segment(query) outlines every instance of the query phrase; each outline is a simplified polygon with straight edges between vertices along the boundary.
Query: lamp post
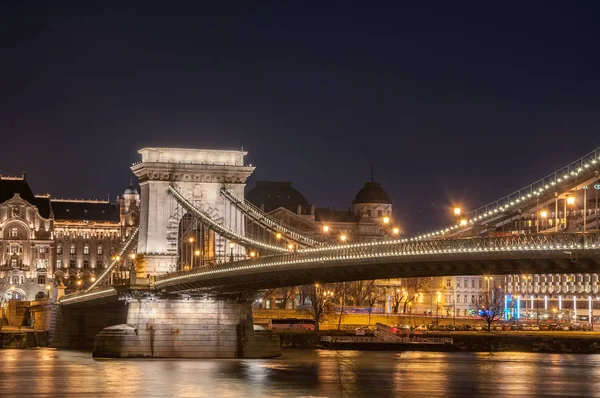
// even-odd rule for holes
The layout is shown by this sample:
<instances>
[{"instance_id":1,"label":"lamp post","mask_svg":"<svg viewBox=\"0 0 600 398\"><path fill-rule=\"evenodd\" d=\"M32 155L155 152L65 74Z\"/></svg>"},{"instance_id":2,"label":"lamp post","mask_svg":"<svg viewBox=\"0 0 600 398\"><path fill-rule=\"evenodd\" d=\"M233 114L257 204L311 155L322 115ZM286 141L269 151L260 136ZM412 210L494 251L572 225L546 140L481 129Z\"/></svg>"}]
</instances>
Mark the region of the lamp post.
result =
<instances>
[{"instance_id":1,"label":"lamp post","mask_svg":"<svg viewBox=\"0 0 600 398\"><path fill-rule=\"evenodd\" d=\"M193 247L194 239L191 235L188 240L190 244L190 270L193 266Z\"/></svg>"},{"instance_id":2,"label":"lamp post","mask_svg":"<svg viewBox=\"0 0 600 398\"><path fill-rule=\"evenodd\" d=\"M546 221L548 214L547 210L543 210L540 212L540 216L542 219L542 224L543 222L542 229L543 230L545 230L546 226Z\"/></svg>"},{"instance_id":3,"label":"lamp post","mask_svg":"<svg viewBox=\"0 0 600 398\"><path fill-rule=\"evenodd\" d=\"M439 326L439 306L441 293L439 291L435 294L437 294L436 307L436 326Z\"/></svg>"},{"instance_id":4,"label":"lamp post","mask_svg":"<svg viewBox=\"0 0 600 398\"><path fill-rule=\"evenodd\" d=\"M229 244L230 252L230 256L229 261L232 262L234 261L234 257L233 253L234 247L235 246L234 242L230 242Z\"/></svg>"}]
</instances>

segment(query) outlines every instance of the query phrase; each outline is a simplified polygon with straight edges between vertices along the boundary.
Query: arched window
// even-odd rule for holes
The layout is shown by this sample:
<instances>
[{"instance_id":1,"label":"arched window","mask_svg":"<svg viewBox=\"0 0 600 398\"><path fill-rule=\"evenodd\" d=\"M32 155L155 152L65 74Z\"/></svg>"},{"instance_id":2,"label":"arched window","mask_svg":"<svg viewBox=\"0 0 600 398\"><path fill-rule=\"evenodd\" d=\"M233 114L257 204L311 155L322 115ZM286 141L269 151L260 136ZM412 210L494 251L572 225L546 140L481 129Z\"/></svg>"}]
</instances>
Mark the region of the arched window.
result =
<instances>
[{"instance_id":1,"label":"arched window","mask_svg":"<svg viewBox=\"0 0 600 398\"><path fill-rule=\"evenodd\" d=\"M70 249L70 254L76 254L76 248L75 244L71 244Z\"/></svg>"},{"instance_id":2,"label":"arched window","mask_svg":"<svg viewBox=\"0 0 600 398\"><path fill-rule=\"evenodd\" d=\"M368 217L371 217L371 211L369 208L366 212Z\"/></svg>"},{"instance_id":3,"label":"arched window","mask_svg":"<svg viewBox=\"0 0 600 398\"><path fill-rule=\"evenodd\" d=\"M62 245L57 245L56 250L56 254L62 254Z\"/></svg>"},{"instance_id":4,"label":"arched window","mask_svg":"<svg viewBox=\"0 0 600 398\"><path fill-rule=\"evenodd\" d=\"M85 255L89 255L89 245L85 245L84 247L84 251L83 254Z\"/></svg>"},{"instance_id":5,"label":"arched window","mask_svg":"<svg viewBox=\"0 0 600 398\"><path fill-rule=\"evenodd\" d=\"M103 253L103 246L99 245L98 247L97 245L97 253L98 255L102 255Z\"/></svg>"},{"instance_id":6,"label":"arched window","mask_svg":"<svg viewBox=\"0 0 600 398\"><path fill-rule=\"evenodd\" d=\"M383 214L382 210L378 210L378 217L382 217Z\"/></svg>"}]
</instances>

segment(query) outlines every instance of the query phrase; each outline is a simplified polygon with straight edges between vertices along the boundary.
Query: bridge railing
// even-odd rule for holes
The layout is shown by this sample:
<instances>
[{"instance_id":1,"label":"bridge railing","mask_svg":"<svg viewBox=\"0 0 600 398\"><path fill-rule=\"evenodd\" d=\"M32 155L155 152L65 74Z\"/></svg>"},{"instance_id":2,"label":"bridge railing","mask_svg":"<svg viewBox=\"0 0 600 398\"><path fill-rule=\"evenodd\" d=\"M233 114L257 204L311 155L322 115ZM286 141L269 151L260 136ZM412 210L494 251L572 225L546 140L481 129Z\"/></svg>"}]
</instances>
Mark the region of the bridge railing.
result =
<instances>
[{"instance_id":1,"label":"bridge railing","mask_svg":"<svg viewBox=\"0 0 600 398\"><path fill-rule=\"evenodd\" d=\"M312 246L323 243L304 235L295 230L294 228L275 218L267 214L246 200L241 199L236 196L230 191L225 188L221 188L221 193L234 205L241 210L251 218L268 228L276 232L280 232L295 241L302 244Z\"/></svg>"},{"instance_id":2,"label":"bridge railing","mask_svg":"<svg viewBox=\"0 0 600 398\"><path fill-rule=\"evenodd\" d=\"M377 245L363 244L353 244L340 247L332 251L308 250L286 254L268 256L257 259L251 259L232 262L226 265L209 269L197 269L190 271L181 271L167 275L161 275L156 278L157 285L165 281L181 280L198 275L249 270L260 268L277 267L305 263L323 263L343 261L378 259L385 257L408 257L491 252L540 251L566 251L592 249L600 249L600 232L591 233L562 233L493 237L480 237L403 242L395 241L384 241Z\"/></svg>"}]
</instances>

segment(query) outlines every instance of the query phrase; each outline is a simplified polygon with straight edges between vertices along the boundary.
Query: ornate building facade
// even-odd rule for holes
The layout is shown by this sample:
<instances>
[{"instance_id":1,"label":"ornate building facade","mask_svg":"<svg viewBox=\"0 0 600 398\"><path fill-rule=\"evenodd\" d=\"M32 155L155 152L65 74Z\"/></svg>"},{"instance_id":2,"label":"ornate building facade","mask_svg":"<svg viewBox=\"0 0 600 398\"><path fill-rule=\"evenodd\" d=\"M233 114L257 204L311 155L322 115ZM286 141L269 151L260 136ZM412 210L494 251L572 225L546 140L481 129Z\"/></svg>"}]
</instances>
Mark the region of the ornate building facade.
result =
<instances>
[{"instance_id":1,"label":"ornate building facade","mask_svg":"<svg viewBox=\"0 0 600 398\"><path fill-rule=\"evenodd\" d=\"M54 199L49 194L34 195L24 176L18 177L0 176L0 249L2 254L0 258L0 302L12 299L33 300L55 295L57 285L61 283L70 291L86 287L94 281L96 277L111 261L111 257L120 245L121 240L130 234L137 222L139 211L139 194L131 185L115 203L99 200L78 200Z\"/></svg>"}]
</instances>

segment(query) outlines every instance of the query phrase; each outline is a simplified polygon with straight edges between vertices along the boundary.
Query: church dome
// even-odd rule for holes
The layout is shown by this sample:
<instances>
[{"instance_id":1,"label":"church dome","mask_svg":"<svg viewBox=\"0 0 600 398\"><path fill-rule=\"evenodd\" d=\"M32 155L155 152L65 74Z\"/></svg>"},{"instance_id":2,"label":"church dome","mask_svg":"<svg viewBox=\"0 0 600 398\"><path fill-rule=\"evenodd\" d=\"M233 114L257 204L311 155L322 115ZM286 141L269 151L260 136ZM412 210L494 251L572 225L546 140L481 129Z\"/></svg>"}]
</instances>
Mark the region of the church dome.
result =
<instances>
[{"instance_id":1,"label":"church dome","mask_svg":"<svg viewBox=\"0 0 600 398\"><path fill-rule=\"evenodd\" d=\"M363 203L391 204L391 201L388 195L383 189L379 183L371 182L367 182L361 190L357 193L353 202L354 204Z\"/></svg>"},{"instance_id":2,"label":"church dome","mask_svg":"<svg viewBox=\"0 0 600 398\"><path fill-rule=\"evenodd\" d=\"M264 211L268 212L281 207L285 208L295 213L300 205L303 209L308 207L308 201L300 192L293 188L290 182L257 181L256 186L247 192L245 198L253 204L258 207L264 206Z\"/></svg>"}]
</instances>

